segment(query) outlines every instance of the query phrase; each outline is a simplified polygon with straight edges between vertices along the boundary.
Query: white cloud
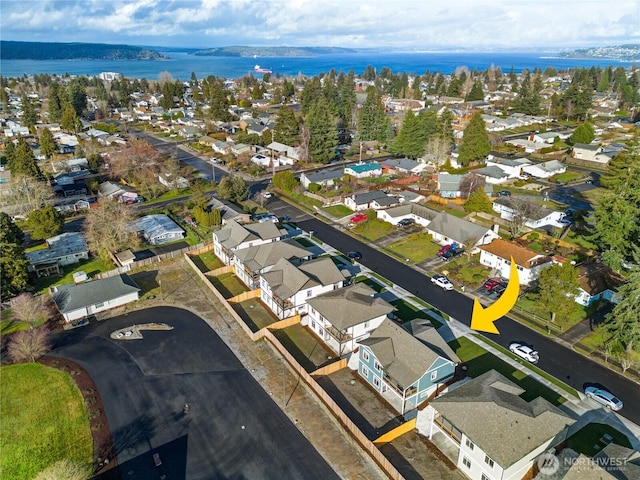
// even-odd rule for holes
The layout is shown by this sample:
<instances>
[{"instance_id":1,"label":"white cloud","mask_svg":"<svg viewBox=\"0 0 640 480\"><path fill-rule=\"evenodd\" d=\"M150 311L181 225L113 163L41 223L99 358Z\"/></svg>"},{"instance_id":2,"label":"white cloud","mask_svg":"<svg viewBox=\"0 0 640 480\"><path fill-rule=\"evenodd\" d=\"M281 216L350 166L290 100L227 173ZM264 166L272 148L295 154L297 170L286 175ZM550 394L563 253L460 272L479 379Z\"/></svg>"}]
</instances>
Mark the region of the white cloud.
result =
<instances>
[{"instance_id":1,"label":"white cloud","mask_svg":"<svg viewBox=\"0 0 640 480\"><path fill-rule=\"evenodd\" d=\"M236 44L257 45L329 45L350 47L399 46L422 48L461 47L571 47L640 41L640 0L348 0L112 0L3 0L0 27L4 40L72 41L206 47Z\"/></svg>"}]
</instances>

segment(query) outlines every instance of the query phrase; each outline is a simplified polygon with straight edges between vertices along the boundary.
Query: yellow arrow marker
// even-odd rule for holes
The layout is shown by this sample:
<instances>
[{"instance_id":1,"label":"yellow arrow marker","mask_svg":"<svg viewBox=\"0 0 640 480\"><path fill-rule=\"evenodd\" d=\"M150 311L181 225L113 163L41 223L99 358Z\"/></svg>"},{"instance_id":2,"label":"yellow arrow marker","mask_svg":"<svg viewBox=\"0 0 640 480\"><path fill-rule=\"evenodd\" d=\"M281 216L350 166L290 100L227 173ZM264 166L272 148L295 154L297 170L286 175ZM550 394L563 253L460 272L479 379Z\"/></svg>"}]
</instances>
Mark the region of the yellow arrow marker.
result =
<instances>
[{"instance_id":1,"label":"yellow arrow marker","mask_svg":"<svg viewBox=\"0 0 640 480\"><path fill-rule=\"evenodd\" d=\"M471 322L471 328L475 330L498 334L499 332L493 323L497 320L508 313L516 303L519 293L519 280L517 266L512 256L511 258L510 277L506 288L500 298L487 308L483 308L478 300L474 298L474 303Z\"/></svg>"}]
</instances>

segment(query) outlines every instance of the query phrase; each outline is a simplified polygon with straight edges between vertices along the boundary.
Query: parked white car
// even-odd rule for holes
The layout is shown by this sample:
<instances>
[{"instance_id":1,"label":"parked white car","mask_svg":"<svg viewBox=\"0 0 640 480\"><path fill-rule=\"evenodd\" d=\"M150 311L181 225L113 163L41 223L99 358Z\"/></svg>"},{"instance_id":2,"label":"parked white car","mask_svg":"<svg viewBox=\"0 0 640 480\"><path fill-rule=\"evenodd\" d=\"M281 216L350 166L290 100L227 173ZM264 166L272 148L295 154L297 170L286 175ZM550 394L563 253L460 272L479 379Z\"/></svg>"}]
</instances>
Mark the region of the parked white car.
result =
<instances>
[{"instance_id":1,"label":"parked white car","mask_svg":"<svg viewBox=\"0 0 640 480\"><path fill-rule=\"evenodd\" d=\"M454 287L450 280L445 276L443 275L436 275L431 278L431 282L435 285L443 289L444 290L449 291L453 290Z\"/></svg>"},{"instance_id":2,"label":"parked white car","mask_svg":"<svg viewBox=\"0 0 640 480\"><path fill-rule=\"evenodd\" d=\"M607 408L612 410L617 411L621 410L623 406L623 402L610 392L606 390L600 389L594 386L585 388L585 395L589 398L594 400Z\"/></svg>"},{"instance_id":3,"label":"parked white car","mask_svg":"<svg viewBox=\"0 0 640 480\"><path fill-rule=\"evenodd\" d=\"M525 344L517 342L512 342L509 346L509 350L516 355L531 363L537 363L539 360L539 353L535 350L529 346Z\"/></svg>"}]
</instances>

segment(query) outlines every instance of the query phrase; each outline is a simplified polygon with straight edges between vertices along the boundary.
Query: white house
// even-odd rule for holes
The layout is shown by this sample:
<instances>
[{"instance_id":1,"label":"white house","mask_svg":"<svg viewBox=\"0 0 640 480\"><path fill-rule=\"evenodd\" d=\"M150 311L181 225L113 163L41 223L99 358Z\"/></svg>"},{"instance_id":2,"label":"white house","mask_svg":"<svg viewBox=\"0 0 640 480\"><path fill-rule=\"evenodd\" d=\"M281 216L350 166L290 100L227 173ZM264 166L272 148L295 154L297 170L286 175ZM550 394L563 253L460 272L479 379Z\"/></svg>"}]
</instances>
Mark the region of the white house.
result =
<instances>
[{"instance_id":1,"label":"white house","mask_svg":"<svg viewBox=\"0 0 640 480\"><path fill-rule=\"evenodd\" d=\"M298 314L308 313L307 300L326 292L340 288L344 285L345 277L329 257L323 257L296 266L287 259L282 258L268 271L260 275L261 301L279 318L283 319Z\"/></svg>"},{"instance_id":2,"label":"white house","mask_svg":"<svg viewBox=\"0 0 640 480\"><path fill-rule=\"evenodd\" d=\"M510 177L508 173L504 170L496 166L485 166L485 167L478 169L474 171L477 175L484 177L486 183L492 185L505 183Z\"/></svg>"},{"instance_id":3,"label":"white house","mask_svg":"<svg viewBox=\"0 0 640 480\"><path fill-rule=\"evenodd\" d=\"M272 166L273 161L273 166L277 167L281 165L278 158L273 158L273 159L262 154L258 153L251 157L251 162L265 168Z\"/></svg>"},{"instance_id":4,"label":"white house","mask_svg":"<svg viewBox=\"0 0 640 480\"><path fill-rule=\"evenodd\" d=\"M508 174L508 178L516 178L521 177L524 173L523 167L531 165L531 163L527 158L509 159L498 157L494 157L490 155L486 162L487 167L492 167L490 166L498 167Z\"/></svg>"},{"instance_id":5,"label":"white house","mask_svg":"<svg viewBox=\"0 0 640 480\"><path fill-rule=\"evenodd\" d=\"M396 225L402 220L408 218L414 220L416 224L426 227L440 212L418 204L410 203L402 204L402 205L377 211L377 217L382 220L390 223Z\"/></svg>"},{"instance_id":6,"label":"white house","mask_svg":"<svg viewBox=\"0 0 640 480\"><path fill-rule=\"evenodd\" d=\"M455 462L459 470L472 480L520 480L526 475L543 452L567 439L568 428L576 422L541 396L527 402L520 395L525 391L493 369L434 399L425 409L419 410L416 424L418 431L437 445L442 445L446 450L453 449Z\"/></svg>"},{"instance_id":7,"label":"white house","mask_svg":"<svg viewBox=\"0 0 640 480\"><path fill-rule=\"evenodd\" d=\"M377 177L382 175L382 167L380 164L373 162L369 163L361 163L348 166L344 168L344 174L350 175L357 178Z\"/></svg>"},{"instance_id":8,"label":"white house","mask_svg":"<svg viewBox=\"0 0 640 480\"><path fill-rule=\"evenodd\" d=\"M336 290L332 290L307 300L308 308L308 315L303 319L303 324L309 327L322 341L329 348L340 357L353 351L359 342L368 337L371 332L379 326L389 313L394 311L395 307L377 296L375 291L364 283L360 282Z\"/></svg>"},{"instance_id":9,"label":"white house","mask_svg":"<svg viewBox=\"0 0 640 480\"><path fill-rule=\"evenodd\" d=\"M67 323L99 312L113 308L138 300L140 288L126 273L114 276L77 284L67 284L51 287L49 290L56 305Z\"/></svg>"},{"instance_id":10,"label":"white house","mask_svg":"<svg viewBox=\"0 0 640 480\"><path fill-rule=\"evenodd\" d=\"M550 256L540 254L534 251L511 242L496 237L490 244L479 247L481 252L480 259L481 264L496 270L498 275L506 279L510 279L511 259L513 256L518 272L519 283L522 285L527 285L532 281L537 279L541 270L551 265L552 259Z\"/></svg>"},{"instance_id":11,"label":"white house","mask_svg":"<svg viewBox=\"0 0 640 480\"><path fill-rule=\"evenodd\" d=\"M328 187L332 186L340 179L344 176L342 170L334 170L324 169L316 172L302 172L300 176L300 182L305 189L308 189L310 184L314 183L324 187Z\"/></svg>"},{"instance_id":12,"label":"white house","mask_svg":"<svg viewBox=\"0 0 640 480\"><path fill-rule=\"evenodd\" d=\"M356 194L344 198L343 203L349 208L354 211L361 211L373 208L384 208L399 204L399 199L393 196L388 196L385 192L378 190Z\"/></svg>"},{"instance_id":13,"label":"white house","mask_svg":"<svg viewBox=\"0 0 640 480\"><path fill-rule=\"evenodd\" d=\"M259 275L268 271L282 258L286 259L295 265L297 265L312 258L313 254L293 239L286 239L281 241L262 244L242 249L236 250L234 254L233 263L234 271L236 276L251 289L255 289L259 287Z\"/></svg>"},{"instance_id":14,"label":"white house","mask_svg":"<svg viewBox=\"0 0 640 480\"><path fill-rule=\"evenodd\" d=\"M523 168L524 172L534 177L539 178L549 178L556 175L566 172L566 166L560 162L556 160L551 160L551 161L525 166Z\"/></svg>"},{"instance_id":15,"label":"white house","mask_svg":"<svg viewBox=\"0 0 640 480\"><path fill-rule=\"evenodd\" d=\"M213 234L214 250L215 255L226 265L231 265L236 251L254 246L278 241L286 237L287 231L279 228L276 224L269 222L257 223L242 225L232 220L219 230Z\"/></svg>"},{"instance_id":16,"label":"white house","mask_svg":"<svg viewBox=\"0 0 640 480\"><path fill-rule=\"evenodd\" d=\"M433 241L440 244L445 244L456 243L459 245L464 245L467 250L474 250L479 246L487 244L500 237L493 229L477 224L468 221L445 212L440 212L426 227L427 232L432 235Z\"/></svg>"},{"instance_id":17,"label":"white house","mask_svg":"<svg viewBox=\"0 0 640 480\"><path fill-rule=\"evenodd\" d=\"M510 221L517 217L525 219L524 225L533 229L540 228L549 225L556 227L563 227L561 221L566 215L565 213L549 209L538 205L534 203L510 197L498 197L492 203L493 210L499 214L501 218Z\"/></svg>"},{"instance_id":18,"label":"white house","mask_svg":"<svg viewBox=\"0 0 640 480\"><path fill-rule=\"evenodd\" d=\"M165 214L155 214L143 216L136 221L137 228L141 231L146 241L152 245L156 245L173 241L185 237L185 231Z\"/></svg>"}]
</instances>

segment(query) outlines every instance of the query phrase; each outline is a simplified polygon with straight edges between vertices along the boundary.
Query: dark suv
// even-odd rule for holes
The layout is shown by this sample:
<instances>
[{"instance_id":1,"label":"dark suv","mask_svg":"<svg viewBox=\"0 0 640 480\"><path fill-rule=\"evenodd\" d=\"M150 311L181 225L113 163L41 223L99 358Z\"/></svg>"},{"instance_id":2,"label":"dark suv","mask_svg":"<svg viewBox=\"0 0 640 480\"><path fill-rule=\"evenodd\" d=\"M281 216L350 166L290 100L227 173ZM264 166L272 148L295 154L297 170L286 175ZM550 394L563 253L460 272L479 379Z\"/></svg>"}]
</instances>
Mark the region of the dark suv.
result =
<instances>
[{"instance_id":1,"label":"dark suv","mask_svg":"<svg viewBox=\"0 0 640 480\"><path fill-rule=\"evenodd\" d=\"M410 218L406 218L401 220L400 220L397 225L401 227L407 226L412 224L415 223L414 219Z\"/></svg>"},{"instance_id":2,"label":"dark suv","mask_svg":"<svg viewBox=\"0 0 640 480\"><path fill-rule=\"evenodd\" d=\"M449 260L458 256L464 253L464 249L460 248L456 248L458 249L451 249L445 252L441 255L442 260L445 261L449 261Z\"/></svg>"}]
</instances>

